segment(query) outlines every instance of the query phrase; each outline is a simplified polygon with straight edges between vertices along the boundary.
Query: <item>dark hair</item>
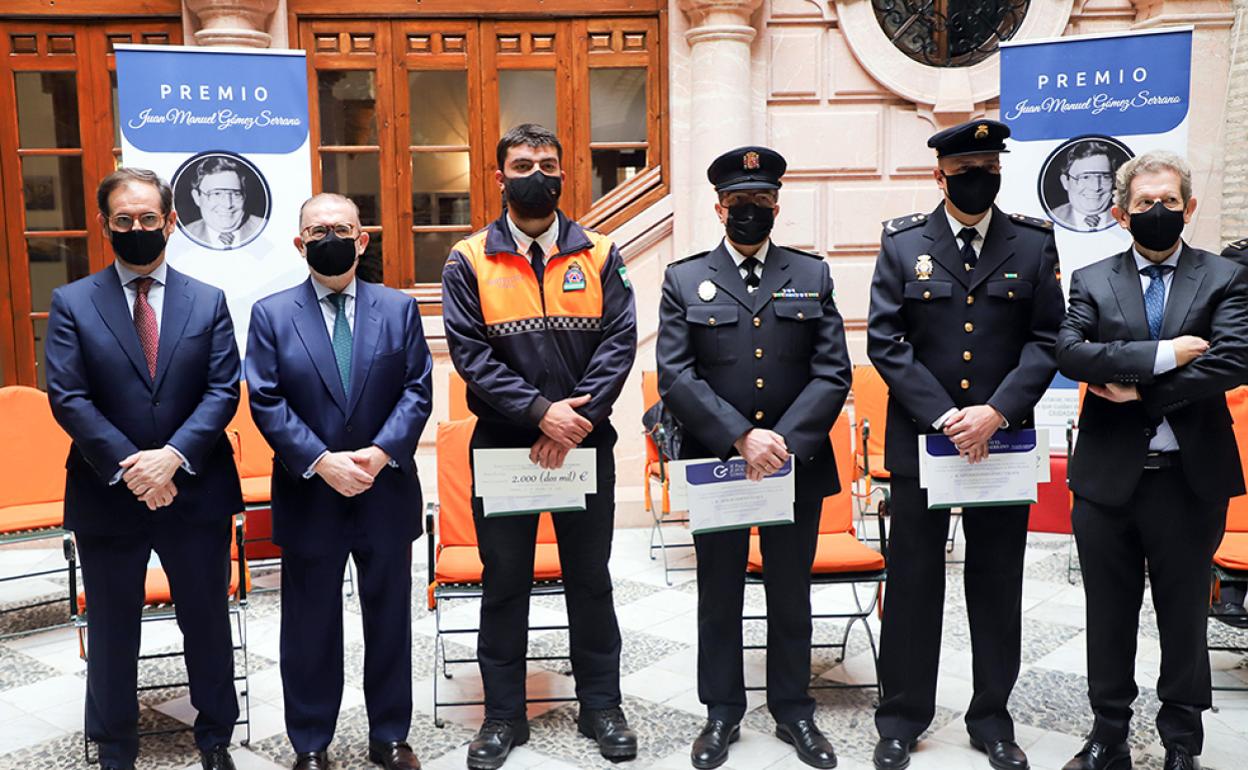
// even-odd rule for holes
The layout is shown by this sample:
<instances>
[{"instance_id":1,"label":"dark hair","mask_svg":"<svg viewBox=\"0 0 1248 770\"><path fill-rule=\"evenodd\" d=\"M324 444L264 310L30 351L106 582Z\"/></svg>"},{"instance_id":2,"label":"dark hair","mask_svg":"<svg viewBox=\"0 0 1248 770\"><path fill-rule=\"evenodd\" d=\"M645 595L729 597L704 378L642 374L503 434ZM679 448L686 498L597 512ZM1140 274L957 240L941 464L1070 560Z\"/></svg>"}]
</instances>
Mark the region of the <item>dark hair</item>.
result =
<instances>
[{"instance_id":1,"label":"dark hair","mask_svg":"<svg viewBox=\"0 0 1248 770\"><path fill-rule=\"evenodd\" d=\"M109 198L116 189L128 183L137 182L151 185L157 189L160 195L162 215L167 217L173 209L173 193L169 184L154 172L146 169L131 167L120 167L102 180L97 190L97 205L101 214L106 218L112 216L109 207Z\"/></svg>"},{"instance_id":2,"label":"dark hair","mask_svg":"<svg viewBox=\"0 0 1248 770\"><path fill-rule=\"evenodd\" d=\"M1061 172L1066 175L1076 161L1096 156L1104 156L1113 163L1109 146L1101 141L1087 141L1075 145L1068 152Z\"/></svg>"},{"instance_id":3,"label":"dark hair","mask_svg":"<svg viewBox=\"0 0 1248 770\"><path fill-rule=\"evenodd\" d=\"M562 160L562 146L557 136L548 129L540 125L532 123L525 123L516 126L507 131L499 140L496 153L498 169L503 170L509 148L517 146L525 146L536 148L551 146L555 148L560 161Z\"/></svg>"},{"instance_id":4,"label":"dark hair","mask_svg":"<svg viewBox=\"0 0 1248 770\"><path fill-rule=\"evenodd\" d=\"M199 191L201 182L205 176L219 173L232 172L238 177L243 194L246 194L246 181L239 164L230 158L221 156L212 156L202 161L197 165L192 187Z\"/></svg>"}]
</instances>

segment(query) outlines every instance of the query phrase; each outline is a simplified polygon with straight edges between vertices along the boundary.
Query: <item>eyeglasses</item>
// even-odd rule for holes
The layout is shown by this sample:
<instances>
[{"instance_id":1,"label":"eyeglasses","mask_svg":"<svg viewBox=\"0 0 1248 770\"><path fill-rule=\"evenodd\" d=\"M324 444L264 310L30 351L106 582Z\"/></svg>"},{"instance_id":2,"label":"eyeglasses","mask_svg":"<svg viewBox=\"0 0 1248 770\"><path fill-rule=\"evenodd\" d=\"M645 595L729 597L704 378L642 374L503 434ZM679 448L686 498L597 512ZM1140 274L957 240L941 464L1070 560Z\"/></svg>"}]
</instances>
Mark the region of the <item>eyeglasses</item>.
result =
<instances>
[{"instance_id":1,"label":"eyeglasses","mask_svg":"<svg viewBox=\"0 0 1248 770\"><path fill-rule=\"evenodd\" d=\"M301 232L302 239L306 241L315 241L324 238L331 230L338 237L344 239L354 239L357 233L357 229L355 225L350 223L339 223L331 226L318 224L305 227Z\"/></svg>"},{"instance_id":2,"label":"eyeglasses","mask_svg":"<svg viewBox=\"0 0 1248 770\"><path fill-rule=\"evenodd\" d=\"M1112 185L1113 178L1113 174L1109 172L1086 172L1074 175L1068 174L1066 176L1081 186L1086 187L1094 187L1103 188Z\"/></svg>"},{"instance_id":3,"label":"eyeglasses","mask_svg":"<svg viewBox=\"0 0 1248 770\"><path fill-rule=\"evenodd\" d=\"M766 208L775 208L778 198L776 192L765 190L760 191L735 191L727 193L721 198L721 205L728 207L747 203L751 203Z\"/></svg>"},{"instance_id":4,"label":"eyeglasses","mask_svg":"<svg viewBox=\"0 0 1248 770\"><path fill-rule=\"evenodd\" d=\"M107 220L111 229L118 232L128 232L132 230L136 221L142 230L150 231L158 229L164 226L165 220L163 216L154 212L149 212L141 215L137 218L124 214L113 215Z\"/></svg>"},{"instance_id":5,"label":"eyeglasses","mask_svg":"<svg viewBox=\"0 0 1248 770\"><path fill-rule=\"evenodd\" d=\"M243 200L244 194L241 190L229 189L215 189L206 191L201 190L200 193L211 203L215 204L228 203L232 203Z\"/></svg>"}]
</instances>

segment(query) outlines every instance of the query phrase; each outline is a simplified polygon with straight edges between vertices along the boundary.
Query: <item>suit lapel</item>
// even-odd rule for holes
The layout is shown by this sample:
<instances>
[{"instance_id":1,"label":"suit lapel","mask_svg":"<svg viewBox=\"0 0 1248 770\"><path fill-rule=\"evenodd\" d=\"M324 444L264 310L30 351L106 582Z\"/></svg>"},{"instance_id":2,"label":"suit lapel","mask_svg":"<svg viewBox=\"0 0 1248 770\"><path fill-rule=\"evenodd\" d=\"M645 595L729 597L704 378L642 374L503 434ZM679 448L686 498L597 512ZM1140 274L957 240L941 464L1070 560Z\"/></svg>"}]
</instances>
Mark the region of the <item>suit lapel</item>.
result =
<instances>
[{"instance_id":1,"label":"suit lapel","mask_svg":"<svg viewBox=\"0 0 1248 770\"><path fill-rule=\"evenodd\" d=\"M763 267L760 286L753 296L753 312L756 313L773 299L773 294L791 281L791 276L788 271L791 258L787 251L773 243L769 247Z\"/></svg>"},{"instance_id":2,"label":"suit lapel","mask_svg":"<svg viewBox=\"0 0 1248 770\"><path fill-rule=\"evenodd\" d=\"M1120 254L1110 276L1110 281L1121 315L1135 340L1146 340L1150 338L1140 278L1135 266L1133 253L1129 250Z\"/></svg>"},{"instance_id":3,"label":"suit lapel","mask_svg":"<svg viewBox=\"0 0 1248 770\"><path fill-rule=\"evenodd\" d=\"M1193 250L1184 243L1166 301L1160 339L1172 339L1178 335L1191 309L1204 278L1203 264L1197 260Z\"/></svg>"},{"instance_id":4,"label":"suit lapel","mask_svg":"<svg viewBox=\"0 0 1248 770\"><path fill-rule=\"evenodd\" d=\"M351 391L347 403L346 413L348 417L352 414L359 401L371 367L380 334L380 317L375 306L376 296L364 281L357 280L356 285L355 312L351 374Z\"/></svg>"},{"instance_id":5,"label":"suit lapel","mask_svg":"<svg viewBox=\"0 0 1248 770\"><path fill-rule=\"evenodd\" d=\"M928 218L921 233L927 242L927 254L943 267L947 273L964 286L968 286L970 278L963 265L958 244L951 229L942 203ZM914 268L904 264L903 268ZM915 255L916 260L921 255Z\"/></svg>"},{"instance_id":6,"label":"suit lapel","mask_svg":"<svg viewBox=\"0 0 1248 770\"><path fill-rule=\"evenodd\" d=\"M152 392L159 392L162 382L181 339L191 312L194 297L189 290L189 283L183 275L169 268L166 273L158 349L157 368Z\"/></svg>"},{"instance_id":7,"label":"suit lapel","mask_svg":"<svg viewBox=\"0 0 1248 770\"><path fill-rule=\"evenodd\" d=\"M974 289L994 275L1013 255L1013 241L1016 236L1015 227L1001 210L994 207L991 221L975 267L971 274L970 290Z\"/></svg>"},{"instance_id":8,"label":"suit lapel","mask_svg":"<svg viewBox=\"0 0 1248 770\"><path fill-rule=\"evenodd\" d=\"M310 356L317 372L340 410L346 413L346 398L326 327L323 314L310 278L296 299L296 303L299 307L294 316L295 328Z\"/></svg>"},{"instance_id":9,"label":"suit lapel","mask_svg":"<svg viewBox=\"0 0 1248 770\"><path fill-rule=\"evenodd\" d=\"M92 295L92 300L103 321L117 340L123 351L146 386L152 388L152 379L140 345L136 328L127 305L125 294L115 268L111 267L97 274L95 281L96 288Z\"/></svg>"},{"instance_id":10,"label":"suit lapel","mask_svg":"<svg viewBox=\"0 0 1248 770\"><path fill-rule=\"evenodd\" d=\"M739 303L748 309L752 309L753 301L734 261L727 251L726 245L722 242L712 253L708 264L714 273L711 279L713 283L730 295Z\"/></svg>"}]
</instances>

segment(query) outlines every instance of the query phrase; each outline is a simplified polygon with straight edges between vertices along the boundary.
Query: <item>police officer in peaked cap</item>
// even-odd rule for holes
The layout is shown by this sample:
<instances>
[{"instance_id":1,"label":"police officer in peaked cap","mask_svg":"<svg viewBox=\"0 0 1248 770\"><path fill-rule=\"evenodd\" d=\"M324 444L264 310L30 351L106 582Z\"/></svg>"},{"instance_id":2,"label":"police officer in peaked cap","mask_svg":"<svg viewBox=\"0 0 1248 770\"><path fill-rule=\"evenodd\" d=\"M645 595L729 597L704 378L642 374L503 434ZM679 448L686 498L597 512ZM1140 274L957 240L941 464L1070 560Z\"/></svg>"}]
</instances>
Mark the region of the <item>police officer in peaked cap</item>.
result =
<instances>
[{"instance_id":1,"label":"police officer in peaked cap","mask_svg":"<svg viewBox=\"0 0 1248 770\"><path fill-rule=\"evenodd\" d=\"M840 489L829 434L849 392L851 368L829 269L821 257L776 245L770 238L786 163L782 156L766 147L742 147L721 155L707 171L719 197L715 209L726 235L716 249L673 262L666 271L662 292L657 355L659 387L665 405L684 428L682 459L744 457L749 479L760 480L793 460L796 488L793 523L760 527L767 601L767 705L777 723L776 736L793 745L801 762L826 769L837 764L833 748L814 723L814 700L809 696L811 624L810 585L822 500ZM706 724L692 746L691 761L697 769L723 765L747 707L743 671L742 613L749 529L695 533L698 591L698 694L708 711Z\"/></svg>"},{"instance_id":2,"label":"police officer in peaked cap","mask_svg":"<svg viewBox=\"0 0 1248 770\"><path fill-rule=\"evenodd\" d=\"M944 198L934 210L886 220L872 285L868 329L868 355L889 388L884 464L891 473L891 534L879 664L884 695L875 716L880 738L873 757L876 769L895 770L909 766L909 753L934 716L945 587L945 548L950 511L928 509L927 493L918 483L919 443L923 434L944 433L969 464L986 458L988 441L997 431L1033 428L1033 409L1055 374L1055 341L1064 310L1055 242L1050 222L1004 213L993 204L1001 183L1000 157L1010 128L996 121L977 120L938 132L927 141L939 160L933 176ZM971 742L997 770L1027 770L1028 760L1017 744L1007 702L1019 671L1023 561L1027 533L1028 505L970 508L961 513L966 540L965 589L973 657L974 691L964 716Z\"/></svg>"}]
</instances>

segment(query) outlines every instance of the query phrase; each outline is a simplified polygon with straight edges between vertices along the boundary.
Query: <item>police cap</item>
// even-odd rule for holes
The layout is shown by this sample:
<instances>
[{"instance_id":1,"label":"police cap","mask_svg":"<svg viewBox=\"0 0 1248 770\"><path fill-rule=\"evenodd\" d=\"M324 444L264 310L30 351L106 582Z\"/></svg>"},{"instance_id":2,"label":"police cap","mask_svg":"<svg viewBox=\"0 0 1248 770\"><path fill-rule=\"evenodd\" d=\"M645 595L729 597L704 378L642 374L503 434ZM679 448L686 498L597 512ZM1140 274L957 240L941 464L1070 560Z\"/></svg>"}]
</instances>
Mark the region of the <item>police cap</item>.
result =
<instances>
[{"instance_id":1,"label":"police cap","mask_svg":"<svg viewBox=\"0 0 1248 770\"><path fill-rule=\"evenodd\" d=\"M713 161L707 171L708 180L713 184L717 192L726 192L738 190L777 189L781 187L781 179L787 168L786 160L777 152L769 148L758 146L745 146L726 152Z\"/></svg>"},{"instance_id":2,"label":"police cap","mask_svg":"<svg viewBox=\"0 0 1248 770\"><path fill-rule=\"evenodd\" d=\"M981 153L996 153L1007 152L1004 140L1010 136L1010 128L1005 124L994 120L980 119L942 130L928 138L927 146L936 150L938 158Z\"/></svg>"}]
</instances>

